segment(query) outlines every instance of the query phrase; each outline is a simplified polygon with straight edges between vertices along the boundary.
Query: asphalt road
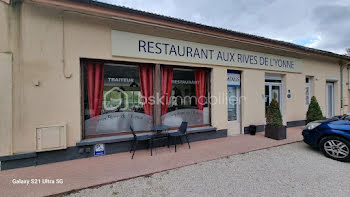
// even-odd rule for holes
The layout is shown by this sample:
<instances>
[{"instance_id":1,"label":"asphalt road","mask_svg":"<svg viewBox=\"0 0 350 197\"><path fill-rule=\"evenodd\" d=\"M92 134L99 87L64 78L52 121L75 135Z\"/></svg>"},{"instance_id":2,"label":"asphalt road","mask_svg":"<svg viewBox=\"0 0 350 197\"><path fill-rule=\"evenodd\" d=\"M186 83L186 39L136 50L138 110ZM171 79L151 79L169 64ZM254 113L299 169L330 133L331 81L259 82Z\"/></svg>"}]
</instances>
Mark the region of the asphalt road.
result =
<instances>
[{"instance_id":1,"label":"asphalt road","mask_svg":"<svg viewBox=\"0 0 350 197\"><path fill-rule=\"evenodd\" d=\"M306 144L300 142L292 144L267 149L229 157L155 174L151 176L137 178L119 182L97 188L83 190L77 193L73 193L68 196L161 196L196 196L200 197L207 196L265 196L269 197L294 196L342 196L346 197L350 196L350 163L344 163L332 160L325 157L319 152L307 146Z\"/></svg>"}]
</instances>

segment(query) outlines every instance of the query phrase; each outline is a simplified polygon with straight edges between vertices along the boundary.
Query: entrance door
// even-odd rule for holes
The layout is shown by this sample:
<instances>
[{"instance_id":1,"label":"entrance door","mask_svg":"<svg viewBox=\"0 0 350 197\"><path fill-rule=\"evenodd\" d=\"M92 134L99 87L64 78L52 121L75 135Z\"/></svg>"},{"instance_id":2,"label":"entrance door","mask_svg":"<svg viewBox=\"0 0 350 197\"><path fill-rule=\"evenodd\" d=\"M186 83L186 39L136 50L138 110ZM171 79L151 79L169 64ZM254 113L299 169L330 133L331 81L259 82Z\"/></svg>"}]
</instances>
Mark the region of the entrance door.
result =
<instances>
[{"instance_id":1,"label":"entrance door","mask_svg":"<svg viewBox=\"0 0 350 197\"><path fill-rule=\"evenodd\" d=\"M282 97L281 99L282 91L282 85L280 83L266 82L265 83L265 111L271 102L273 100L271 99L276 99L280 106L280 111L282 111Z\"/></svg>"},{"instance_id":2,"label":"entrance door","mask_svg":"<svg viewBox=\"0 0 350 197\"><path fill-rule=\"evenodd\" d=\"M240 87L236 87L228 86L227 90L228 92L228 121L240 121Z\"/></svg>"},{"instance_id":3,"label":"entrance door","mask_svg":"<svg viewBox=\"0 0 350 197\"><path fill-rule=\"evenodd\" d=\"M326 117L329 118L333 117L334 115L334 83L326 83Z\"/></svg>"},{"instance_id":4,"label":"entrance door","mask_svg":"<svg viewBox=\"0 0 350 197\"><path fill-rule=\"evenodd\" d=\"M227 74L227 97L228 127L228 135L236 135L241 134L241 128L240 109L240 89L241 91L240 85L241 87L240 80L240 72L234 71L228 71Z\"/></svg>"}]
</instances>

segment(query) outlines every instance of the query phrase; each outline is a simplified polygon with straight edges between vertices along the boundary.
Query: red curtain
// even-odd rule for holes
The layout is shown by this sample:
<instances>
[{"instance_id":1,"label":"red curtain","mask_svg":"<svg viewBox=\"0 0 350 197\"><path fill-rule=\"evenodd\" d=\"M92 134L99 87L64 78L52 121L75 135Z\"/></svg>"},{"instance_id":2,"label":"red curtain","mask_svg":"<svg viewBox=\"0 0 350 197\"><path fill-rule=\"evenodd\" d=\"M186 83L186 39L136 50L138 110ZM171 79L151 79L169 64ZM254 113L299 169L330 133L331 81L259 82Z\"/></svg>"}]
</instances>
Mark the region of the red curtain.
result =
<instances>
[{"instance_id":1,"label":"red curtain","mask_svg":"<svg viewBox=\"0 0 350 197\"><path fill-rule=\"evenodd\" d=\"M171 67L163 66L161 70L161 96L162 100L161 113L163 115L167 113L168 106L169 102L169 99L171 95L172 84L173 74L173 68Z\"/></svg>"},{"instance_id":2,"label":"red curtain","mask_svg":"<svg viewBox=\"0 0 350 197\"><path fill-rule=\"evenodd\" d=\"M88 96L88 100L89 108L90 118L92 118L101 114L102 102L103 98L104 78L104 64L101 62L89 62L88 61L87 66Z\"/></svg>"},{"instance_id":3,"label":"red curtain","mask_svg":"<svg viewBox=\"0 0 350 197\"><path fill-rule=\"evenodd\" d=\"M153 67L148 65L139 65L140 83L141 88L141 92L143 99L143 105L145 113L146 114L151 116L152 114L152 101L151 97L153 97Z\"/></svg>"},{"instance_id":4,"label":"red curtain","mask_svg":"<svg viewBox=\"0 0 350 197\"><path fill-rule=\"evenodd\" d=\"M200 69L196 69L195 72L195 82L197 102L197 106L199 110L203 110L203 106L205 101L206 85L206 74L205 70Z\"/></svg>"}]
</instances>

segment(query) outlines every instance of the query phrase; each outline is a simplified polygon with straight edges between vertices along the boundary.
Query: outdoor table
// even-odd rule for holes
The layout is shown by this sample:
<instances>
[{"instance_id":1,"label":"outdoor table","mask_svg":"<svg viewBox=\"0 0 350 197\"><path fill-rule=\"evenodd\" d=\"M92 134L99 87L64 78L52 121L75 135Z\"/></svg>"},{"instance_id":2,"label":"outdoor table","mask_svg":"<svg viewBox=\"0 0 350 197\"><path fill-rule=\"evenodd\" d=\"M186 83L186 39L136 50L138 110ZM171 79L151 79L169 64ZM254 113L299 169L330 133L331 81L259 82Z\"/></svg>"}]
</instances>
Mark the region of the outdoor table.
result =
<instances>
[{"instance_id":1,"label":"outdoor table","mask_svg":"<svg viewBox=\"0 0 350 197\"><path fill-rule=\"evenodd\" d=\"M167 139L168 143L168 148L169 146L169 136L167 132L162 132L165 131L171 128L170 126L166 125L153 125L151 129L154 133L151 138L150 141L151 147L152 147L153 147L153 145L154 141L163 139ZM152 155L152 148L151 148L151 157Z\"/></svg>"},{"instance_id":2,"label":"outdoor table","mask_svg":"<svg viewBox=\"0 0 350 197\"><path fill-rule=\"evenodd\" d=\"M166 130L170 129L171 127L167 125L155 125L153 126L152 126L151 130L155 132L159 133Z\"/></svg>"}]
</instances>

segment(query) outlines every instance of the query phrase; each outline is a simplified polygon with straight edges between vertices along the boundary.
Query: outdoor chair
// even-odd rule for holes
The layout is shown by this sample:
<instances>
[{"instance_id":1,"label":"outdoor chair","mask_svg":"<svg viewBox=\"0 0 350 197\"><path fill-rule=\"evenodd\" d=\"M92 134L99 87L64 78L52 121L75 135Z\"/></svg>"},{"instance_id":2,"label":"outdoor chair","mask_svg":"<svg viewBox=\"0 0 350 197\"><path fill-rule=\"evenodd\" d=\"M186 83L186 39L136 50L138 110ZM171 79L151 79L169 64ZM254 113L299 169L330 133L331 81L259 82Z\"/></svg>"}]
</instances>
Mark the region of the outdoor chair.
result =
<instances>
[{"instance_id":1,"label":"outdoor chair","mask_svg":"<svg viewBox=\"0 0 350 197\"><path fill-rule=\"evenodd\" d=\"M149 144L152 137L151 135L138 135L138 137L135 133L134 129L130 126L130 129L132 133L134 138L132 144L131 148L130 149L130 154L132 150L133 151L132 158L133 159L137 146L139 141L148 141ZM151 156L152 154L152 146L151 148Z\"/></svg>"},{"instance_id":2,"label":"outdoor chair","mask_svg":"<svg viewBox=\"0 0 350 197\"><path fill-rule=\"evenodd\" d=\"M179 138L182 144L182 137L185 137L188 144L189 150L190 148L190 146L187 135L187 129L188 123L186 122L182 122L178 130L178 131L171 133L169 133L169 137L172 137L174 141L175 147L175 153L177 150L177 139Z\"/></svg>"}]
</instances>

